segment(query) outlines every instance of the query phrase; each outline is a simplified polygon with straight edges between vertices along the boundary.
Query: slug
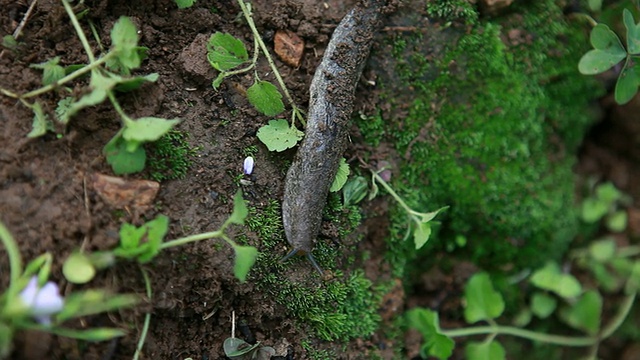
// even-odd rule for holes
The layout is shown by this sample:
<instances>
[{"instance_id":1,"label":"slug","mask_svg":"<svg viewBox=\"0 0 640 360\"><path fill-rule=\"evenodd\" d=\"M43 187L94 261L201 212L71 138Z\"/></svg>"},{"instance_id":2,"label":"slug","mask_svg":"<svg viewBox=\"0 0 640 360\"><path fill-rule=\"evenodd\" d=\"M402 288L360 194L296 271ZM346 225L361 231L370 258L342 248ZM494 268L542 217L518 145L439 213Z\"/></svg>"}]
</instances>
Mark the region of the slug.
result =
<instances>
[{"instance_id":1,"label":"slug","mask_svg":"<svg viewBox=\"0 0 640 360\"><path fill-rule=\"evenodd\" d=\"M352 113L356 87L371 47L374 35L379 25L380 14L388 1L378 0L363 0L343 18L333 33L322 60L315 73L310 86L310 100L305 135L292 164L286 175L282 215L286 237L293 250L281 260L284 261L299 252L304 252L316 270L321 274L323 273L312 254L312 250L321 225L323 209L326 203L330 187L336 175L339 164L347 145L349 121Z\"/></svg>"}]
</instances>

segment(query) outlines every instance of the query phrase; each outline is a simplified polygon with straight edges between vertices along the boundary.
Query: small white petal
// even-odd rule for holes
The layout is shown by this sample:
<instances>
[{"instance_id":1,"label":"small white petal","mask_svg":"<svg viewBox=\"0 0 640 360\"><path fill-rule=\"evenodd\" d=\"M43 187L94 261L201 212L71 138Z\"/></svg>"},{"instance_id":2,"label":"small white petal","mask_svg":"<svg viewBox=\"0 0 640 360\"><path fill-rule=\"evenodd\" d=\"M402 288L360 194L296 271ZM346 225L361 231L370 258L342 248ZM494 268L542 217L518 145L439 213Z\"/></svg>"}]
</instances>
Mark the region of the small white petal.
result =
<instances>
[{"instance_id":1,"label":"small white petal","mask_svg":"<svg viewBox=\"0 0 640 360\"><path fill-rule=\"evenodd\" d=\"M35 300L35 302L32 307L32 313L37 316L40 315L48 315L56 313L62 310L64 303L64 299L60 296L58 286L51 282L47 282L44 287L40 289Z\"/></svg>"},{"instance_id":2,"label":"small white petal","mask_svg":"<svg viewBox=\"0 0 640 360\"><path fill-rule=\"evenodd\" d=\"M245 158L243 167L244 173L244 174L249 175L253 172L254 165L254 161L253 157L249 156L250 157Z\"/></svg>"},{"instance_id":3,"label":"small white petal","mask_svg":"<svg viewBox=\"0 0 640 360\"><path fill-rule=\"evenodd\" d=\"M23 302L26 306L31 307L35 301L36 296L38 291L37 284L37 277L33 276L30 280L26 287L20 292L20 297Z\"/></svg>"}]
</instances>

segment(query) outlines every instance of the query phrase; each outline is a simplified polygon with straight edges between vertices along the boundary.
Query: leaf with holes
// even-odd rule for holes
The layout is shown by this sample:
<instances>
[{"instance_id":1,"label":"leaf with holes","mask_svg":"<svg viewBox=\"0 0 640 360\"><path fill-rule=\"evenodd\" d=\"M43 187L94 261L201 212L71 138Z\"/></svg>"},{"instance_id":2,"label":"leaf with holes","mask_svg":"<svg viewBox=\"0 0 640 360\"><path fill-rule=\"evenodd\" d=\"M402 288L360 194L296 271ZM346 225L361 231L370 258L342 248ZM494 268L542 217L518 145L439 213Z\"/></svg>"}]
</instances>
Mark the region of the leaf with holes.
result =
<instances>
[{"instance_id":1,"label":"leaf with holes","mask_svg":"<svg viewBox=\"0 0 640 360\"><path fill-rule=\"evenodd\" d=\"M216 32L211 36L207 45L207 58L212 66L219 71L224 71L232 69L243 63L248 61L248 54L243 42L227 33Z\"/></svg>"},{"instance_id":2,"label":"leaf with holes","mask_svg":"<svg viewBox=\"0 0 640 360\"><path fill-rule=\"evenodd\" d=\"M269 151L275 151L279 152L293 147L301 140L304 135L304 133L296 128L289 125L288 120L280 119L275 120L270 120L268 124L260 128L257 133L257 137L268 147Z\"/></svg>"}]
</instances>

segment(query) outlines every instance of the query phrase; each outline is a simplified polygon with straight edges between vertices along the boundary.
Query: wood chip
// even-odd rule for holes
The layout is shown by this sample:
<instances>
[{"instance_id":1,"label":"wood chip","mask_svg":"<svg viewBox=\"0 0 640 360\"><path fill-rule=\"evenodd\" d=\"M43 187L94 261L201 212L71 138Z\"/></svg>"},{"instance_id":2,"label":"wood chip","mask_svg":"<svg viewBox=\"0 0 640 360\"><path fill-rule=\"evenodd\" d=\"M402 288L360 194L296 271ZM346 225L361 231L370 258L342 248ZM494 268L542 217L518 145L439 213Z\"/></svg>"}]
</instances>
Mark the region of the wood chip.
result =
<instances>
[{"instance_id":1,"label":"wood chip","mask_svg":"<svg viewBox=\"0 0 640 360\"><path fill-rule=\"evenodd\" d=\"M275 33L274 40L274 51L280 58L284 62L288 65L294 67L299 67L304 48L304 41L295 33L288 30L279 30Z\"/></svg>"},{"instance_id":2,"label":"wood chip","mask_svg":"<svg viewBox=\"0 0 640 360\"><path fill-rule=\"evenodd\" d=\"M91 175L90 180L93 188L100 197L111 206L119 209L131 207L135 210L143 210L151 205L156 196L160 186L158 182L146 180L130 180L122 178L104 175L104 174L95 173Z\"/></svg>"}]
</instances>

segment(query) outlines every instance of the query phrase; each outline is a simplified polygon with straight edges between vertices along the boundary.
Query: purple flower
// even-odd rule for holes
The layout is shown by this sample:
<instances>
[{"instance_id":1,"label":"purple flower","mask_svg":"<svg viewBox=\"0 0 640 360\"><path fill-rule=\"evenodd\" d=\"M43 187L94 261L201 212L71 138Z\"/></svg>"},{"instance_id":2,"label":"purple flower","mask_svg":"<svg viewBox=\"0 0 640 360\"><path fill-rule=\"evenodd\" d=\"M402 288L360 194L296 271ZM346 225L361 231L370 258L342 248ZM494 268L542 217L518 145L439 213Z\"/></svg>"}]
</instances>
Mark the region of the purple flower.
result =
<instances>
[{"instance_id":1,"label":"purple flower","mask_svg":"<svg viewBox=\"0 0 640 360\"><path fill-rule=\"evenodd\" d=\"M253 157L249 156L244 159L243 169L245 175L250 175L253 171L254 165L254 161Z\"/></svg>"},{"instance_id":2,"label":"purple flower","mask_svg":"<svg viewBox=\"0 0 640 360\"><path fill-rule=\"evenodd\" d=\"M51 315L59 312L63 309L64 301L63 297L60 296L58 286L52 282L47 282L42 288L38 288L37 277L33 276L27 285L19 295L24 304L28 307L30 314L40 323L44 325L51 325Z\"/></svg>"}]
</instances>

